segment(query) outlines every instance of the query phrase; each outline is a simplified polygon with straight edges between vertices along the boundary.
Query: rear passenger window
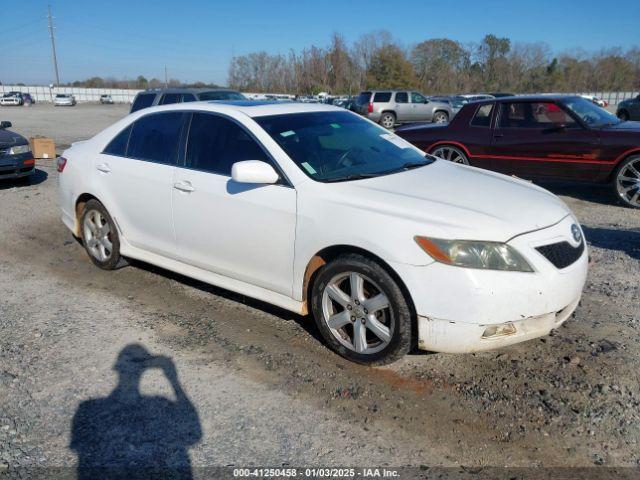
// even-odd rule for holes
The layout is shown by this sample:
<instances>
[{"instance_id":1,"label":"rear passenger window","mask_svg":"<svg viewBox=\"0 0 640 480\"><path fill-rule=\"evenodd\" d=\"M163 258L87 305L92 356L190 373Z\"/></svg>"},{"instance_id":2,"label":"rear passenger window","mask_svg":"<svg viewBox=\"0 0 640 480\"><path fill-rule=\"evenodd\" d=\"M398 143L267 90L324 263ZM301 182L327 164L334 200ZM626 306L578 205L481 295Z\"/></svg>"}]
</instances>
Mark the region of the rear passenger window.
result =
<instances>
[{"instance_id":1,"label":"rear passenger window","mask_svg":"<svg viewBox=\"0 0 640 480\"><path fill-rule=\"evenodd\" d=\"M183 94L182 97L182 102L191 102L196 101L195 95L191 94Z\"/></svg>"},{"instance_id":2,"label":"rear passenger window","mask_svg":"<svg viewBox=\"0 0 640 480\"><path fill-rule=\"evenodd\" d=\"M151 93L152 94L140 94L136 97L131 109L131 113L148 107L152 105L155 98L155 94Z\"/></svg>"},{"instance_id":3,"label":"rear passenger window","mask_svg":"<svg viewBox=\"0 0 640 480\"><path fill-rule=\"evenodd\" d=\"M126 156L126 152L127 146L132 128L132 123L122 131L115 137L111 141L104 150L103 154L104 153L112 155L121 156Z\"/></svg>"},{"instance_id":4,"label":"rear passenger window","mask_svg":"<svg viewBox=\"0 0 640 480\"><path fill-rule=\"evenodd\" d=\"M127 152L127 156L132 158L151 161L162 164L175 165L180 134L183 123L184 113L180 112L168 112L166 113L150 114L139 119L134 123L130 137Z\"/></svg>"},{"instance_id":5,"label":"rear passenger window","mask_svg":"<svg viewBox=\"0 0 640 480\"><path fill-rule=\"evenodd\" d=\"M397 92L395 96L395 99L396 103L408 103L408 93L406 92Z\"/></svg>"},{"instance_id":6,"label":"rear passenger window","mask_svg":"<svg viewBox=\"0 0 640 480\"><path fill-rule=\"evenodd\" d=\"M391 97L391 92L375 92L373 102L384 103L386 103L390 101Z\"/></svg>"},{"instance_id":7,"label":"rear passenger window","mask_svg":"<svg viewBox=\"0 0 640 480\"><path fill-rule=\"evenodd\" d=\"M264 151L252 137L241 127L234 122L218 115L194 113L192 119L189 132L186 156L187 162L187 167L221 175L230 176L232 165L238 161L251 160L260 160L271 163L271 161Z\"/></svg>"},{"instance_id":8,"label":"rear passenger window","mask_svg":"<svg viewBox=\"0 0 640 480\"><path fill-rule=\"evenodd\" d=\"M179 93L165 93L160 100L159 105L165 105L169 104L180 103L181 101L182 95Z\"/></svg>"},{"instance_id":9,"label":"rear passenger window","mask_svg":"<svg viewBox=\"0 0 640 480\"><path fill-rule=\"evenodd\" d=\"M479 107L476 112L471 122L471 126L484 127L490 127L491 121L491 115L493 108L493 104L487 104Z\"/></svg>"}]
</instances>

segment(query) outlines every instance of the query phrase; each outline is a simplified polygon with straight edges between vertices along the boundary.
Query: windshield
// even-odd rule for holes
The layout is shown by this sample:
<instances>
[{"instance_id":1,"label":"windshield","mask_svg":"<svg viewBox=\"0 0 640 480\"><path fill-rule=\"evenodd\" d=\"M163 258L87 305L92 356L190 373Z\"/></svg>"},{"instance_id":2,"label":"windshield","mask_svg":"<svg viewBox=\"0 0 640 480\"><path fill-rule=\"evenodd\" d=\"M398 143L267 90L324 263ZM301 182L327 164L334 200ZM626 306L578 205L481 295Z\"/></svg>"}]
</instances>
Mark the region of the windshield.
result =
<instances>
[{"instance_id":1,"label":"windshield","mask_svg":"<svg viewBox=\"0 0 640 480\"><path fill-rule=\"evenodd\" d=\"M296 164L312 179L325 182L353 180L389 174L425 165L433 162L432 157L426 157L417 149L396 135L349 112L312 112L259 117L254 119L283 149Z\"/></svg>"},{"instance_id":2,"label":"windshield","mask_svg":"<svg viewBox=\"0 0 640 480\"><path fill-rule=\"evenodd\" d=\"M581 97L571 98L563 101L564 104L583 121L590 126L598 127L617 124L621 122L617 117L591 102L591 101Z\"/></svg>"}]
</instances>

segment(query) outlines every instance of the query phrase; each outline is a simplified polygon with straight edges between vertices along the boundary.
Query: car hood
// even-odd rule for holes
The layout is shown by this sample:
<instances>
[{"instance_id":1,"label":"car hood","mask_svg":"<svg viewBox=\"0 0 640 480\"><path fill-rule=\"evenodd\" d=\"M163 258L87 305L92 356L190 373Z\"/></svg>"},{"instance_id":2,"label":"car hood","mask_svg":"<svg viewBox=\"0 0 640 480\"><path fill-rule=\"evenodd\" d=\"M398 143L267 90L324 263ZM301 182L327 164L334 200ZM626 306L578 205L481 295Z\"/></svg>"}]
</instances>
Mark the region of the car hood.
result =
<instances>
[{"instance_id":1,"label":"car hood","mask_svg":"<svg viewBox=\"0 0 640 480\"><path fill-rule=\"evenodd\" d=\"M526 181L471 167L457 165L440 159L429 165L400 173L362 180L331 184L336 189L331 201L371 210L425 224L424 232L415 233L454 239L467 239L505 242L518 235L553 225L571 213L567 206L557 197L549 192Z\"/></svg>"},{"instance_id":2,"label":"car hood","mask_svg":"<svg viewBox=\"0 0 640 480\"><path fill-rule=\"evenodd\" d=\"M0 148L7 147L15 145L20 145L28 143L26 139L22 136L8 130L4 130L0 129Z\"/></svg>"}]
</instances>

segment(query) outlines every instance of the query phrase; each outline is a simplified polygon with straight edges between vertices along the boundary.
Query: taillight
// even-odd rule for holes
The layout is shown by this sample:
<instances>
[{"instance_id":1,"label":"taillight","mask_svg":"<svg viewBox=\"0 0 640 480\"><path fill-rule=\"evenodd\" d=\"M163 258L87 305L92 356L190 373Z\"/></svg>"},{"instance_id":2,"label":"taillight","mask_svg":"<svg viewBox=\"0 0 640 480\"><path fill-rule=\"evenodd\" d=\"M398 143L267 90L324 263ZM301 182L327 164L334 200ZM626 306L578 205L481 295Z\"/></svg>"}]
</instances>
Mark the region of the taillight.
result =
<instances>
[{"instance_id":1,"label":"taillight","mask_svg":"<svg viewBox=\"0 0 640 480\"><path fill-rule=\"evenodd\" d=\"M372 113L373 111L373 104L371 101L368 105L368 113Z\"/></svg>"},{"instance_id":2,"label":"taillight","mask_svg":"<svg viewBox=\"0 0 640 480\"><path fill-rule=\"evenodd\" d=\"M35 164L35 159L26 159L28 160L24 160L23 163L24 166L34 166Z\"/></svg>"},{"instance_id":3,"label":"taillight","mask_svg":"<svg viewBox=\"0 0 640 480\"><path fill-rule=\"evenodd\" d=\"M57 169L58 172L62 173L67 163L67 159L64 157L57 157L56 161Z\"/></svg>"}]
</instances>

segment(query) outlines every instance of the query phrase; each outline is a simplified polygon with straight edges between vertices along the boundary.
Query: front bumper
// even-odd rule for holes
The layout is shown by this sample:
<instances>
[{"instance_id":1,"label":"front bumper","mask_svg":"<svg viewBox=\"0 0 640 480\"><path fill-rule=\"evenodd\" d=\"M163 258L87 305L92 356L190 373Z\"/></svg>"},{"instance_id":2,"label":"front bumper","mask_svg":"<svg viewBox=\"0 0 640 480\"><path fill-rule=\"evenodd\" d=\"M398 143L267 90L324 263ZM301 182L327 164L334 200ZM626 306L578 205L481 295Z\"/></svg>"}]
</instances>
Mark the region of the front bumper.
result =
<instances>
[{"instance_id":1,"label":"front bumper","mask_svg":"<svg viewBox=\"0 0 640 480\"><path fill-rule=\"evenodd\" d=\"M30 153L26 154L22 154L9 157L0 157L0 179L8 179L24 177L33 174L35 171L35 160L32 158Z\"/></svg>"},{"instance_id":2,"label":"front bumper","mask_svg":"<svg viewBox=\"0 0 640 480\"><path fill-rule=\"evenodd\" d=\"M563 241L576 244L571 235L571 225L577 222L569 215L556 225L513 238L508 243L525 256L534 269L534 273L495 271L463 268L434 263L424 266L415 266L403 264L391 264L405 283L413 301L418 317L418 344L421 349L442 352L460 353L493 349L545 335L552 329L566 321L578 305L586 278L588 266L588 253L586 247L578 259L566 268L558 269L535 248ZM489 326L507 326L516 331L506 335L482 338Z\"/></svg>"}]
</instances>

